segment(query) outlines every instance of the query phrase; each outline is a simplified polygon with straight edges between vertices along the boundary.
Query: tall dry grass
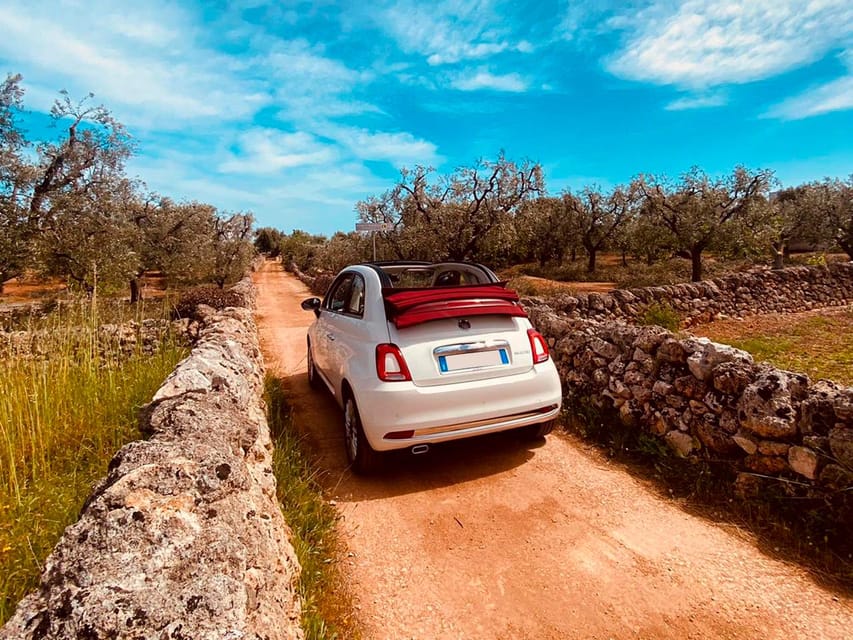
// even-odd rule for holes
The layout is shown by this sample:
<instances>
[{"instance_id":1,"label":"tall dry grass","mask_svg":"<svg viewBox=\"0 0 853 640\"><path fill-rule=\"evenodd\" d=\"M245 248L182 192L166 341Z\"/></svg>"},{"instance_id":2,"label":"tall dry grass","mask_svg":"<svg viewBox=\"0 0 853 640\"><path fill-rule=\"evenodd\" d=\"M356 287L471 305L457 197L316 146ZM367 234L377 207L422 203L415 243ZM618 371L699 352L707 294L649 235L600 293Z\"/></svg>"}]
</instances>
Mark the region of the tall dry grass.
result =
<instances>
[{"instance_id":1,"label":"tall dry grass","mask_svg":"<svg viewBox=\"0 0 853 640\"><path fill-rule=\"evenodd\" d=\"M94 304L32 323L43 333L37 356L7 357L0 361L0 625L8 619L20 598L36 586L41 567L66 526L74 522L95 481L105 474L109 460L122 445L140 437L136 410L146 403L186 351L167 337L153 355L134 350L129 353L117 344L109 345L97 342L98 310Z\"/></svg>"}]
</instances>

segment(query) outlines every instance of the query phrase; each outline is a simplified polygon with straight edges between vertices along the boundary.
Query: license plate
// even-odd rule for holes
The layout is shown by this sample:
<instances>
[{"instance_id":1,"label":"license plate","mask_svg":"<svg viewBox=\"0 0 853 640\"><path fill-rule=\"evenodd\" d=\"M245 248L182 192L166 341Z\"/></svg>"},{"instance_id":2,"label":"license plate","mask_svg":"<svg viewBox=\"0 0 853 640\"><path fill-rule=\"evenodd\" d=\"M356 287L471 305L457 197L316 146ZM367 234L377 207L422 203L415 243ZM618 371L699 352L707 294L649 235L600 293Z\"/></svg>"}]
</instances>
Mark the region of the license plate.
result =
<instances>
[{"instance_id":1,"label":"license plate","mask_svg":"<svg viewBox=\"0 0 853 640\"><path fill-rule=\"evenodd\" d=\"M480 351L469 353L452 354L439 356L438 360L440 371L444 373L461 370L508 365L509 359L505 349L497 349L499 350Z\"/></svg>"}]
</instances>

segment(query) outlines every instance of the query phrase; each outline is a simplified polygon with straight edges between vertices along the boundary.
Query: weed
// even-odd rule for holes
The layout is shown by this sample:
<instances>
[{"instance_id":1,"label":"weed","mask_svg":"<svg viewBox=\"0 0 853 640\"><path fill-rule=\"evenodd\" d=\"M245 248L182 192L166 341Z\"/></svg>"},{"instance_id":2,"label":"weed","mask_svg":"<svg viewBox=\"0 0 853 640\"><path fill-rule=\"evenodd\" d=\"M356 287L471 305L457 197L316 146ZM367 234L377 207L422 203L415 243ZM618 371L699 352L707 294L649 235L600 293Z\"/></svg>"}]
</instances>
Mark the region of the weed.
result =
<instances>
[{"instance_id":1,"label":"weed","mask_svg":"<svg viewBox=\"0 0 853 640\"><path fill-rule=\"evenodd\" d=\"M639 318L638 323L642 325L656 325L672 331L678 331L681 321L677 312L668 305L663 303L653 303L647 306Z\"/></svg>"},{"instance_id":2,"label":"weed","mask_svg":"<svg viewBox=\"0 0 853 640\"><path fill-rule=\"evenodd\" d=\"M97 342L96 313L88 311L75 318L63 313L41 321L46 325L52 323L39 358L9 358L0 363L0 625L10 616L20 598L36 586L42 565L68 524L73 523L94 482L105 473L107 464L117 450L128 442L140 438L136 410L146 403L186 351L167 342L153 355L121 353L117 344L116 351L107 351Z\"/></svg>"},{"instance_id":3,"label":"weed","mask_svg":"<svg viewBox=\"0 0 853 640\"><path fill-rule=\"evenodd\" d=\"M335 623L349 614L349 603L341 601L343 590L339 590L339 578L335 562L337 542L335 523L336 511L324 498L315 467L306 455L303 441L293 428L288 405L279 380L268 376L265 382L265 396L268 408L268 418L275 445L273 467L277 482L277 493L285 519L292 531L292 542L302 569L299 584L299 593L302 604L302 625L307 640L330 640L343 637L353 638L352 629L342 629Z\"/></svg>"}]
</instances>

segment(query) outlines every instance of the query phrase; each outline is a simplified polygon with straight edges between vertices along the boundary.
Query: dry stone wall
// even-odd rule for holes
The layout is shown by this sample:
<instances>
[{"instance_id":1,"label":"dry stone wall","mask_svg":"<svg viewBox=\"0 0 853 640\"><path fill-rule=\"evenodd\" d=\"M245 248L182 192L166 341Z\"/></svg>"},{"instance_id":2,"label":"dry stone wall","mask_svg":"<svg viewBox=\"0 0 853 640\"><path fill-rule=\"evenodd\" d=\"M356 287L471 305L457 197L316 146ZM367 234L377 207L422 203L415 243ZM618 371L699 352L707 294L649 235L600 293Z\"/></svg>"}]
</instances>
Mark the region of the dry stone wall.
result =
<instances>
[{"instance_id":1,"label":"dry stone wall","mask_svg":"<svg viewBox=\"0 0 853 640\"><path fill-rule=\"evenodd\" d=\"M164 383L146 410L143 425L151 434L148 440L131 443L119 451L83 508L79 521L68 528L46 563L38 590L25 598L0 634L0 639L102 639L113 638L189 640L216 639L301 639L299 599L294 588L299 568L277 500L271 461L272 446L262 399L264 375L256 328L249 308L229 308L220 312L201 308L202 329L196 346ZM250 281L237 286L249 305L254 294Z\"/></svg>"},{"instance_id":2,"label":"dry stone wall","mask_svg":"<svg viewBox=\"0 0 853 640\"><path fill-rule=\"evenodd\" d=\"M738 317L761 313L779 313L798 312L808 309L853 304L853 261L812 267L793 267L780 270L759 269L696 283L618 290L607 293L592 293L558 296L548 300L555 310L570 316L582 318L618 319L628 321L637 320L653 304L666 304L680 315L685 326L710 321L721 316Z\"/></svg>"},{"instance_id":3,"label":"dry stone wall","mask_svg":"<svg viewBox=\"0 0 853 640\"><path fill-rule=\"evenodd\" d=\"M759 489L765 477L788 479L817 491L835 492L853 487L853 389L824 380L813 382L806 376L755 363L749 353L702 338L680 337L660 327L634 326L610 320L582 319L567 316L544 304L527 301L530 318L548 339L569 400L587 402L600 409L616 411L622 423L662 438L678 455L729 459L738 473L738 488L751 493Z\"/></svg>"}]
</instances>

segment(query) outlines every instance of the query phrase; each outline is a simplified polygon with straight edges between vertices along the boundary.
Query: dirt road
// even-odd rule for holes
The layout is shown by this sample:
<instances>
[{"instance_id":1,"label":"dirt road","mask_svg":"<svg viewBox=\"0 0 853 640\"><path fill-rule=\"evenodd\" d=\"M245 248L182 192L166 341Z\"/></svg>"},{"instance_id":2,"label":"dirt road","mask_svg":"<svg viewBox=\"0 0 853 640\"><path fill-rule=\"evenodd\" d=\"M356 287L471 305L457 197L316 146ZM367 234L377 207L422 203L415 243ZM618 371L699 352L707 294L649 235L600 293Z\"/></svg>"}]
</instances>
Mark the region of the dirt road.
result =
<instances>
[{"instance_id":1,"label":"dirt road","mask_svg":"<svg viewBox=\"0 0 853 640\"><path fill-rule=\"evenodd\" d=\"M310 295L302 283L282 272L278 264L269 263L255 276L259 289L257 315L267 367L285 380L297 420L319 452L331 496L341 514L340 529L348 550L343 567L353 588L362 636L369 640L404 639L723 638L853 638L853 599L819 588L801 568L764 556L743 534L690 515L596 453L561 435L550 435L544 444L530 447L510 433L457 444L416 457L397 457L382 476L366 480L350 475L343 452L342 417L330 395L310 391L305 378L305 330L314 316L300 309L299 302Z\"/></svg>"}]
</instances>

